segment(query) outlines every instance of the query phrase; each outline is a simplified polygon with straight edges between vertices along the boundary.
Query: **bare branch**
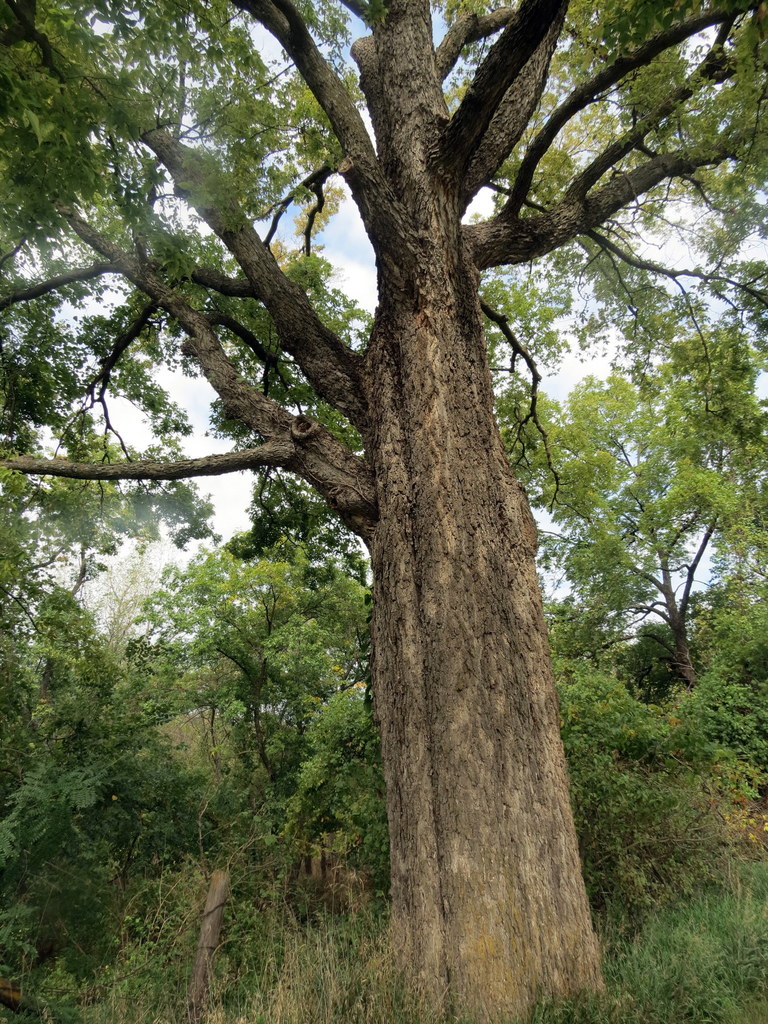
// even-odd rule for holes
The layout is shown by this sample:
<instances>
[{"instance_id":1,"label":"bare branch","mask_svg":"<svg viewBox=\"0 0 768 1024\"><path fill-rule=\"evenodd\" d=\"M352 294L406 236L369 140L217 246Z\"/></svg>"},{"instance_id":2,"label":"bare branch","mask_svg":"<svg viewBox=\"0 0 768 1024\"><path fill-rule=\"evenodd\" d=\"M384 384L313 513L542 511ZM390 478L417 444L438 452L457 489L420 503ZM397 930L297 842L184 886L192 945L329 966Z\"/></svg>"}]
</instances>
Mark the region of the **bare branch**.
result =
<instances>
[{"instance_id":1,"label":"bare branch","mask_svg":"<svg viewBox=\"0 0 768 1024\"><path fill-rule=\"evenodd\" d=\"M654 36L641 46L604 68L590 80L577 87L555 111L530 145L521 163L504 215L510 216L518 213L529 190L537 167L559 133L568 121L633 71L648 64L658 55L710 26L729 20L732 16L729 11L721 9L706 12L676 24Z\"/></svg>"},{"instance_id":2,"label":"bare branch","mask_svg":"<svg viewBox=\"0 0 768 1024\"><path fill-rule=\"evenodd\" d=\"M312 189L319 201L322 194L322 186L334 170L328 165L324 163L322 166L303 179L290 193L268 211L267 215L273 213L273 218L269 229L264 239L264 245L269 246L283 215L291 204L296 198L299 189L304 188Z\"/></svg>"},{"instance_id":3,"label":"bare branch","mask_svg":"<svg viewBox=\"0 0 768 1024\"><path fill-rule=\"evenodd\" d=\"M50 476L84 480L176 480L189 477L221 475L266 466L281 467L290 462L294 454L294 444L284 441L272 441L256 447L223 454L213 454L199 458L170 461L143 460L117 463L91 463L75 462L61 458L47 459L28 456L0 459L0 466L27 475Z\"/></svg>"},{"instance_id":4,"label":"bare branch","mask_svg":"<svg viewBox=\"0 0 768 1024\"><path fill-rule=\"evenodd\" d=\"M109 263L96 263L88 267L75 269L66 273L23 289L18 289L4 296L0 296L0 311L14 304L32 300L52 292L67 285L92 279L107 274L120 273L117 269Z\"/></svg>"},{"instance_id":5,"label":"bare branch","mask_svg":"<svg viewBox=\"0 0 768 1024\"><path fill-rule=\"evenodd\" d=\"M478 69L473 80L460 105L443 132L440 148L441 163L452 176L461 177L485 134L502 100L525 66L543 43L553 22L562 19L568 0L523 0L521 5Z\"/></svg>"},{"instance_id":6,"label":"bare branch","mask_svg":"<svg viewBox=\"0 0 768 1024\"><path fill-rule=\"evenodd\" d=\"M687 569L686 579L682 596L679 603L680 613L683 617L686 613L695 579L695 574L717 526L717 516L707 526L698 547L690 564Z\"/></svg>"},{"instance_id":7,"label":"bare branch","mask_svg":"<svg viewBox=\"0 0 768 1024\"><path fill-rule=\"evenodd\" d=\"M554 493L550 505L550 512L556 501L560 485L560 479L552 460L547 433L540 422L537 409L538 387L542 379L534 360L527 348L522 344L511 329L507 317L495 310L486 303L481 300L481 308L484 315L497 325L512 349L515 356L520 356L525 362L531 375L531 387L529 411L523 419L518 421L514 444L520 443L524 428L528 422L533 422L543 441L547 463L555 483Z\"/></svg>"},{"instance_id":8,"label":"bare branch","mask_svg":"<svg viewBox=\"0 0 768 1024\"><path fill-rule=\"evenodd\" d=\"M101 385L100 394L103 396L110 382L111 374L123 354L149 323L157 308L154 303L147 304L139 315L130 326L116 341L112 349L102 362L99 372L92 380L88 390L94 396L97 385Z\"/></svg>"},{"instance_id":9,"label":"bare branch","mask_svg":"<svg viewBox=\"0 0 768 1024\"><path fill-rule=\"evenodd\" d=\"M435 59L437 72L441 80L447 76L457 61L463 48L471 43L487 38L499 31L511 22L516 13L516 7L503 7L484 15L472 13L459 18L450 28L436 50Z\"/></svg>"},{"instance_id":10,"label":"bare branch","mask_svg":"<svg viewBox=\"0 0 768 1024\"><path fill-rule=\"evenodd\" d=\"M768 291L762 291L754 287L751 283L743 282L718 274L713 274L687 269L673 269L649 260L642 259L624 249L596 230L591 230L585 233L604 250L615 255L629 266L668 278L677 282L679 277L689 277L707 283L722 283L743 291L763 305L768 306Z\"/></svg>"}]
</instances>

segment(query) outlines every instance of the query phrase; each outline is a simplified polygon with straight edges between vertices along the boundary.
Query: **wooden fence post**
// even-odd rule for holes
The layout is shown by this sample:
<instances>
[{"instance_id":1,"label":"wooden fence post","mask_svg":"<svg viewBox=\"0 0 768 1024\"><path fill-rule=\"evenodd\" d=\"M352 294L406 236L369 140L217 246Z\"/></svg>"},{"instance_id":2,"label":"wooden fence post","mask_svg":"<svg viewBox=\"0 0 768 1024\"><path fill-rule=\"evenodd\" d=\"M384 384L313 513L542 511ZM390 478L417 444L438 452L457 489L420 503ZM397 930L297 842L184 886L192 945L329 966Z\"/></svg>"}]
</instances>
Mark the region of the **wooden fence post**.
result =
<instances>
[{"instance_id":1,"label":"wooden fence post","mask_svg":"<svg viewBox=\"0 0 768 1024\"><path fill-rule=\"evenodd\" d=\"M210 979L212 958L219 943L224 907L229 896L230 884L229 871L217 870L212 874L203 915L194 967L188 991L187 1006L188 1019L193 1024L197 1024L204 1012Z\"/></svg>"}]
</instances>

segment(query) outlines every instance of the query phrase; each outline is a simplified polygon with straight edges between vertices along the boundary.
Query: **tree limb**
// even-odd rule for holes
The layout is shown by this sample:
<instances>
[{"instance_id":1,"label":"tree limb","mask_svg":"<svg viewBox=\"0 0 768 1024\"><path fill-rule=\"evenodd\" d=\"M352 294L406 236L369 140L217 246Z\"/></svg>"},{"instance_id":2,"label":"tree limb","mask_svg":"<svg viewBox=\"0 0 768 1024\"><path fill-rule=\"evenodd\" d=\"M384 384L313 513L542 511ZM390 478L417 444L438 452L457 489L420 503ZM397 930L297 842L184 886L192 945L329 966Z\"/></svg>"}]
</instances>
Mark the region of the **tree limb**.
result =
<instances>
[{"instance_id":1,"label":"tree limb","mask_svg":"<svg viewBox=\"0 0 768 1024\"><path fill-rule=\"evenodd\" d=\"M562 201L548 211L531 217L515 218L504 216L504 210L494 218L481 224L466 225L463 229L466 240L472 248L478 270L505 264L512 265L530 261L597 227L604 221L666 179L693 173L699 167L716 165L734 157L737 143L723 134L717 142L704 149L689 152L677 151L657 155L633 170L618 174L601 187L580 200Z\"/></svg>"},{"instance_id":2,"label":"tree limb","mask_svg":"<svg viewBox=\"0 0 768 1024\"><path fill-rule=\"evenodd\" d=\"M596 230L590 230L585 233L604 250L615 255L625 263L637 269L660 275L676 281L681 277L689 277L707 283L720 283L729 285L746 293L763 305L768 307L768 292L761 291L750 284L718 274L713 274L686 269L675 270L654 262L640 258L629 252Z\"/></svg>"},{"instance_id":3,"label":"tree limb","mask_svg":"<svg viewBox=\"0 0 768 1024\"><path fill-rule=\"evenodd\" d=\"M467 203L482 186L487 184L522 136L540 100L547 78L550 64L562 27L565 10L554 20L544 38L504 96L469 166L463 182L463 191Z\"/></svg>"},{"instance_id":4,"label":"tree limb","mask_svg":"<svg viewBox=\"0 0 768 1024\"><path fill-rule=\"evenodd\" d=\"M377 235L383 238L387 236L391 228L389 214L393 198L381 170L374 148L363 121L347 89L323 56L312 38L300 13L290 0L232 0L233 4L250 14L266 28L284 48L326 114L347 159L344 173L365 223L370 227L378 225Z\"/></svg>"},{"instance_id":5,"label":"tree limb","mask_svg":"<svg viewBox=\"0 0 768 1024\"><path fill-rule=\"evenodd\" d=\"M331 506L356 533L368 538L376 515L376 500L371 470L365 462L337 440L325 427L302 416L293 416L276 402L245 382L227 357L206 315L190 306L188 302L162 281L149 266L123 251L70 209L60 208L60 212L81 239L110 260L120 272L151 298L155 304L173 316L187 335L186 350L196 357L208 381L221 398L224 414L241 422L269 442L294 440L294 457L283 467L296 473L315 487Z\"/></svg>"},{"instance_id":6,"label":"tree limb","mask_svg":"<svg viewBox=\"0 0 768 1024\"><path fill-rule=\"evenodd\" d=\"M67 285L88 280L107 274L119 273L119 271L109 263L95 263L89 267L79 268L50 279L22 289L18 289L0 297L0 311L14 304L32 300L52 292Z\"/></svg>"},{"instance_id":7,"label":"tree limb","mask_svg":"<svg viewBox=\"0 0 768 1024\"><path fill-rule=\"evenodd\" d=\"M368 4L359 0L340 0L343 6L345 7L366 23L369 16Z\"/></svg>"},{"instance_id":8,"label":"tree limb","mask_svg":"<svg viewBox=\"0 0 768 1024\"><path fill-rule=\"evenodd\" d=\"M439 161L451 177L458 179L463 175L487 130L502 100L525 66L543 44L552 23L562 19L568 0L523 0L516 13L479 67L459 107L442 133Z\"/></svg>"},{"instance_id":9,"label":"tree limb","mask_svg":"<svg viewBox=\"0 0 768 1024\"><path fill-rule=\"evenodd\" d=\"M620 138L607 147L585 168L578 174L566 191L564 198L565 203L582 199L604 174L630 152L639 146L650 132L661 125L667 118L695 93L699 85L704 81L721 82L734 74L735 66L725 55L723 45L735 18L731 17L724 24L708 54L686 81L671 93L649 113Z\"/></svg>"},{"instance_id":10,"label":"tree limb","mask_svg":"<svg viewBox=\"0 0 768 1024\"><path fill-rule=\"evenodd\" d=\"M516 7L503 7L484 15L470 13L460 18L451 26L436 50L435 59L437 73L442 81L456 64L463 48L471 43L487 38L500 30L510 23L516 14Z\"/></svg>"},{"instance_id":11,"label":"tree limb","mask_svg":"<svg viewBox=\"0 0 768 1024\"><path fill-rule=\"evenodd\" d=\"M198 458L169 461L143 460L115 463L93 463L75 462L61 458L48 459L26 456L0 459L0 466L27 475L51 476L83 480L149 480L168 481L200 476L216 476L265 466L282 467L292 459L294 446L290 441L272 441L253 448L222 454L213 454Z\"/></svg>"},{"instance_id":12,"label":"tree limb","mask_svg":"<svg viewBox=\"0 0 768 1024\"><path fill-rule=\"evenodd\" d=\"M157 308L154 303L148 303L127 330L117 339L111 351L102 361L101 367L98 373L91 382L88 391L94 396L97 385L101 384L101 396L103 396L109 384L112 372L123 354L149 323Z\"/></svg>"},{"instance_id":13,"label":"tree limb","mask_svg":"<svg viewBox=\"0 0 768 1024\"><path fill-rule=\"evenodd\" d=\"M521 163L508 201L503 212L505 216L516 215L520 210L532 184L534 174L542 159L563 127L576 115L592 103L608 89L617 84L631 72L650 63L658 55L708 27L724 22L732 17L728 10L720 9L706 12L676 24L656 35L630 53L619 58L588 81L577 87L553 113L530 145Z\"/></svg>"},{"instance_id":14,"label":"tree limb","mask_svg":"<svg viewBox=\"0 0 768 1024\"><path fill-rule=\"evenodd\" d=\"M679 603L680 612L683 617L686 613L687 609L689 603L696 572L717 526L717 516L713 520L706 528L699 545L687 570L686 578L683 593Z\"/></svg>"},{"instance_id":15,"label":"tree limb","mask_svg":"<svg viewBox=\"0 0 768 1024\"><path fill-rule=\"evenodd\" d=\"M192 282L216 291L223 295L234 297L258 299L258 293L251 283L247 278L233 278L211 268L198 267L193 270L191 277Z\"/></svg>"},{"instance_id":16,"label":"tree limb","mask_svg":"<svg viewBox=\"0 0 768 1024\"><path fill-rule=\"evenodd\" d=\"M322 186L334 170L328 164L324 164L304 178L292 191L268 211L267 215L273 214L272 222L264 240L264 245L269 246L278 226L280 219L296 197L299 188L308 188L314 192L319 202L322 195ZM309 252L309 235L307 234L306 252ZM311 224L307 230L311 233Z\"/></svg>"},{"instance_id":17,"label":"tree limb","mask_svg":"<svg viewBox=\"0 0 768 1024\"><path fill-rule=\"evenodd\" d=\"M367 413L360 377L360 357L346 347L334 333L322 323L301 287L287 278L255 230L247 221L235 201L227 198L217 208L207 204L205 187L206 173L200 153L183 145L164 129L156 129L144 134L144 141L153 150L174 179L178 193L188 199L237 260L251 285L254 294L263 304L274 320L283 349L291 355L320 396L338 409L360 429L366 429Z\"/></svg>"},{"instance_id":18,"label":"tree limb","mask_svg":"<svg viewBox=\"0 0 768 1024\"><path fill-rule=\"evenodd\" d=\"M532 421L541 437L543 442L548 467L555 482L554 494L550 503L550 512L555 504L560 486L560 479L552 460L547 433L540 422L537 411L538 387L542 379L535 362L529 351L519 340L511 329L507 317L495 310L482 300L481 309L485 316L497 325L512 349L513 356L520 356L525 362L531 375L531 387L529 411L522 420L518 420L515 438L513 444L519 444L523 430L527 423Z\"/></svg>"}]
</instances>

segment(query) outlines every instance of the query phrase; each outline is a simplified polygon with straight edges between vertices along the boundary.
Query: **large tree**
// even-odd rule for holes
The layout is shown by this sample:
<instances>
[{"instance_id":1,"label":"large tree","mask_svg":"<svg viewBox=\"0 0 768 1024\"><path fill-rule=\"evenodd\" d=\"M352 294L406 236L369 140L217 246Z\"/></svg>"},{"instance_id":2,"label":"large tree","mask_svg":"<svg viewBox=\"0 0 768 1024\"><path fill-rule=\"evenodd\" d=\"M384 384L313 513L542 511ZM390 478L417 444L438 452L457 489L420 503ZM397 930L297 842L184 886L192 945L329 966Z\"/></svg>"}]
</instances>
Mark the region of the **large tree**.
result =
<instances>
[{"instance_id":1,"label":"large tree","mask_svg":"<svg viewBox=\"0 0 768 1024\"><path fill-rule=\"evenodd\" d=\"M606 3L524 0L515 8L423 0L295 2L291 0L139 0L135 5L7 0L0 10L0 156L2 232L5 465L21 472L153 481L260 467L276 467L306 480L369 547L374 575L373 682L387 786L392 860L392 917L397 949L430 994L488 1019L527 1012L540 994L564 995L601 984L598 952L581 877L535 564L536 529L496 427L483 314L493 316L515 352L530 358L503 315L480 302L481 275L587 245L635 259L624 233L619 244L597 229L648 224L692 195L708 198L713 223L722 225L719 264L692 279L739 291L732 262L759 209L765 7L753 2ZM324 190L334 174L346 183L377 257L378 303L370 330L352 309L327 302L322 261L311 251L313 229L334 205ZM176 460L167 434L184 423L160 398L151 370L165 360L205 375L217 394L217 426L237 440L231 454ZM108 398L116 390L146 405L165 444L148 453L94 458L93 429L114 430ZM291 253L275 229L292 199L306 209L304 254ZM69 458L41 459L29 425L58 427ZM465 224L469 203L488 184L501 196L492 217ZM359 85L343 52L350 27L368 33L351 47ZM259 54L269 36L284 54L270 65Z\"/></svg>"}]
</instances>

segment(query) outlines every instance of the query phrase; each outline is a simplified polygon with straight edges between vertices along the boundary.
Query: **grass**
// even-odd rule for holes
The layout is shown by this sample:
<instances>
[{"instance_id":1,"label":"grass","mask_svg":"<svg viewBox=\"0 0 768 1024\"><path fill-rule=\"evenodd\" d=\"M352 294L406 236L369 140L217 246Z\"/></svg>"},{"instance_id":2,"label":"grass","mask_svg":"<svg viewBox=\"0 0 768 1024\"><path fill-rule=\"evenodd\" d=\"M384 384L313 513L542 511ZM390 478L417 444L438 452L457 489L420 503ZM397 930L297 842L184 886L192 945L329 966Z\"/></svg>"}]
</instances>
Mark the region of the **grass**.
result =
<instances>
[{"instance_id":1,"label":"grass","mask_svg":"<svg viewBox=\"0 0 768 1024\"><path fill-rule=\"evenodd\" d=\"M744 867L723 887L661 911L630 938L614 925L604 931L606 993L568 1004L538 1006L531 1024L766 1024L768 1020L768 863ZM201 1024L451 1024L409 990L396 969L384 919L369 910L346 918L326 916L304 925L287 916L270 915L249 924L249 932L257 927L251 944L242 935L224 944L219 954L209 1013ZM176 1024L184 1019L183 984L171 980L182 976L163 956L148 968L149 975L104 995L98 1003L83 1009L84 1024Z\"/></svg>"}]
</instances>

